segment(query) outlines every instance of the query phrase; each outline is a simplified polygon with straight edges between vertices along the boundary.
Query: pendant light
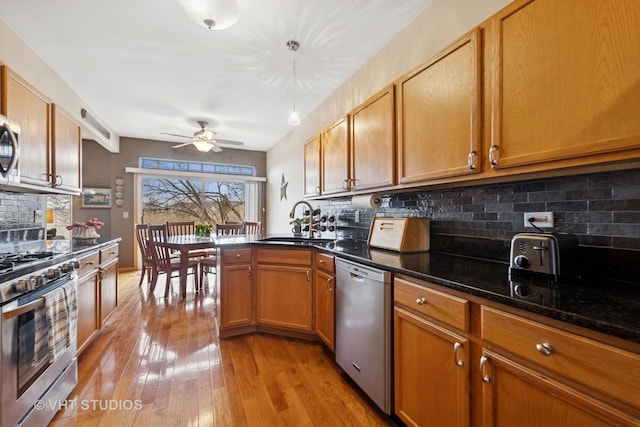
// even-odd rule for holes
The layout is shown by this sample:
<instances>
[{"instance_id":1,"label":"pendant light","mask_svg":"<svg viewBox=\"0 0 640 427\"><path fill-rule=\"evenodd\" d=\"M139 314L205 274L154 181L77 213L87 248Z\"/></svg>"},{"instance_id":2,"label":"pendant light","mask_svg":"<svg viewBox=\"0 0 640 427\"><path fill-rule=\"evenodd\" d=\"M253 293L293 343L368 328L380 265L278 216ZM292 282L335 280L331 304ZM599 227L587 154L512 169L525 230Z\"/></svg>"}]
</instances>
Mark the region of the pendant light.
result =
<instances>
[{"instance_id":1,"label":"pendant light","mask_svg":"<svg viewBox=\"0 0 640 427\"><path fill-rule=\"evenodd\" d=\"M213 30L221 30L226 29L234 25L239 20L239 9L235 0L177 0L178 5L189 18L199 26Z\"/></svg>"},{"instance_id":2,"label":"pendant light","mask_svg":"<svg viewBox=\"0 0 640 427\"><path fill-rule=\"evenodd\" d=\"M292 63L293 77L293 107L291 112L288 118L288 124L291 126L298 126L300 123L300 118L296 110L295 101L296 79L296 69L295 52L299 49L300 45L297 41L293 40L287 41L287 48L294 54L294 58Z\"/></svg>"}]
</instances>

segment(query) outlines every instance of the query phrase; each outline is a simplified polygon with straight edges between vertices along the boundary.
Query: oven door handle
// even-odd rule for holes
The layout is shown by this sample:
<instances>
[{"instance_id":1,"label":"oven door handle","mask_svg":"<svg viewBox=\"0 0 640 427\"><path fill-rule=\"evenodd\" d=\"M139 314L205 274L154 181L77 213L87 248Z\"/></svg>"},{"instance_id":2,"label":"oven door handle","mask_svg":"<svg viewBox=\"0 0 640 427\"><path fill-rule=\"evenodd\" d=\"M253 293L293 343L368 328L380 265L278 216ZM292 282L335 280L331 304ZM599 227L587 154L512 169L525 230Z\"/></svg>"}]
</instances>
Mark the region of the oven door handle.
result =
<instances>
[{"instance_id":1,"label":"oven door handle","mask_svg":"<svg viewBox=\"0 0 640 427\"><path fill-rule=\"evenodd\" d=\"M3 318L8 320L35 309L40 304L44 303L44 298L39 298L29 303L9 311L3 313Z\"/></svg>"}]
</instances>

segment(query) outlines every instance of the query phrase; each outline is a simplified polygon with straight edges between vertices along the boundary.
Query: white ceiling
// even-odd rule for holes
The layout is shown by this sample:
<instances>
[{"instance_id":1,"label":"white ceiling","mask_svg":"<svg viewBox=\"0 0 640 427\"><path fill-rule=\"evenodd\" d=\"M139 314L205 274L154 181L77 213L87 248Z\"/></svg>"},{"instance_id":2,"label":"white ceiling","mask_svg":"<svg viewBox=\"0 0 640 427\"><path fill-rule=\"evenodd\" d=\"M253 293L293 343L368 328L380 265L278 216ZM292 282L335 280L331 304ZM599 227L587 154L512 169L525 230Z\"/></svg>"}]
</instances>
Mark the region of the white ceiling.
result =
<instances>
[{"instance_id":1,"label":"white ceiling","mask_svg":"<svg viewBox=\"0 0 640 427\"><path fill-rule=\"evenodd\" d=\"M266 151L291 130L286 119L292 107L292 54L285 45L288 40L295 39L302 45L296 56L296 108L302 119L348 78L430 4L433 0L237 0L240 10L240 20L227 30L213 31L197 26L179 9L175 0L0 0L0 18L40 56L87 104L90 111L120 136L181 142L186 140L159 134L163 132L190 135L198 128L195 120L206 120L221 139L244 141L246 149Z\"/></svg>"}]
</instances>

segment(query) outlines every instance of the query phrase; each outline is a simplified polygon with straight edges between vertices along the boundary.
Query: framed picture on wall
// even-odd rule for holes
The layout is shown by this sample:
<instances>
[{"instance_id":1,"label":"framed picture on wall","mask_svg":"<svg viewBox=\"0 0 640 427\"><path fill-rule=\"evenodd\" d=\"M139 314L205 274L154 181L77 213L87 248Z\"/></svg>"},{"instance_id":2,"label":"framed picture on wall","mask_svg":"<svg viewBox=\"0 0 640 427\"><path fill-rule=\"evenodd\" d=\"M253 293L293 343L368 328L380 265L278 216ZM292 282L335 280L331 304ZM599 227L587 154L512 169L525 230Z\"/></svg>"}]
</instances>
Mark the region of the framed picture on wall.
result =
<instances>
[{"instance_id":1,"label":"framed picture on wall","mask_svg":"<svg viewBox=\"0 0 640 427\"><path fill-rule=\"evenodd\" d=\"M111 189L107 188L84 188L81 197L82 201L81 203L81 207L86 208L111 208Z\"/></svg>"}]
</instances>

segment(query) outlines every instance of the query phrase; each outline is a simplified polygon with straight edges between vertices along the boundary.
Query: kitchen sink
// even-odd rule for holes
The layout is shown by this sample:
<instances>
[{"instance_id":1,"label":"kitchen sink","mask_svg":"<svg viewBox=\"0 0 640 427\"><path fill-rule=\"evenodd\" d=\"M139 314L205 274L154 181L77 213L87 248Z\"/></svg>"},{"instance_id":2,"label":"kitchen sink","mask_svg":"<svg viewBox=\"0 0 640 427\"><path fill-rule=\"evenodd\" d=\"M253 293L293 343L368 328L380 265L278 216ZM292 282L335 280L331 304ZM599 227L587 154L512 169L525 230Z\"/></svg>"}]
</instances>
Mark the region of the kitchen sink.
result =
<instances>
[{"instance_id":1,"label":"kitchen sink","mask_svg":"<svg viewBox=\"0 0 640 427\"><path fill-rule=\"evenodd\" d=\"M258 241L269 242L298 243L296 244L309 244L309 245L325 243L333 242L336 239L320 238L299 237L279 236L273 236L271 237L266 237L258 240Z\"/></svg>"}]
</instances>

